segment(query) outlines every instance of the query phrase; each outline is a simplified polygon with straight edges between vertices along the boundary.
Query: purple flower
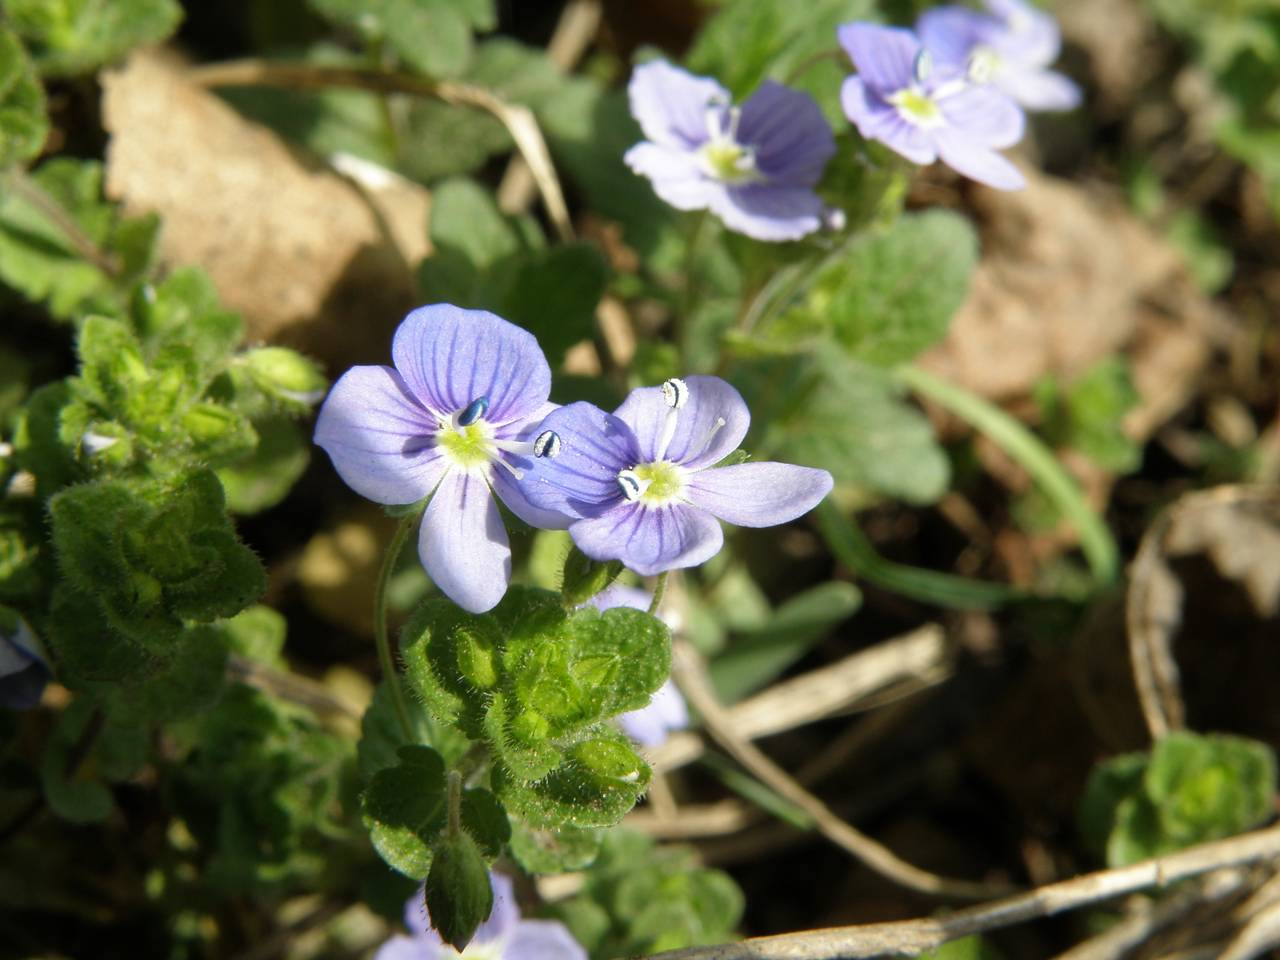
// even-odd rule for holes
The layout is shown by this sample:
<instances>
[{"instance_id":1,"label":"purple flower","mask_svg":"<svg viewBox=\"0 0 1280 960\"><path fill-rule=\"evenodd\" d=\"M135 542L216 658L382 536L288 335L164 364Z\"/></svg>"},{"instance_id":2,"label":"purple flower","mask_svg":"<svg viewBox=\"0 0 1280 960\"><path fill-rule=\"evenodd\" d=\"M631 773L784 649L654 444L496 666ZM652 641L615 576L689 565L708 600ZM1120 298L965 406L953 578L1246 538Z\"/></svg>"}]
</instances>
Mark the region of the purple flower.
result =
<instances>
[{"instance_id":1,"label":"purple flower","mask_svg":"<svg viewBox=\"0 0 1280 960\"><path fill-rule=\"evenodd\" d=\"M680 210L711 209L730 229L764 241L794 240L821 228L824 205L813 190L835 150L833 134L815 101L807 95L768 80L740 107L733 106L728 91L711 79L696 76L662 61L654 61L635 68L629 87L631 110L647 139L629 149L624 158L633 171L650 178L659 197Z\"/></svg>"},{"instance_id":2,"label":"purple flower","mask_svg":"<svg viewBox=\"0 0 1280 960\"><path fill-rule=\"evenodd\" d=\"M669 678L652 696L649 704L642 708L622 714L617 719L618 724L630 738L645 747L654 748L665 742L671 732L687 728L690 719L687 705L673 681ZM615 583L587 602L602 611L616 607L626 607L647 612L651 601L649 594L637 588ZM658 615L673 631L678 630L678 617L670 611L659 610Z\"/></svg>"},{"instance_id":3,"label":"purple flower","mask_svg":"<svg viewBox=\"0 0 1280 960\"><path fill-rule=\"evenodd\" d=\"M587 953L573 938L566 927L557 921L522 919L513 892L513 884L509 877L491 870L490 878L494 899L491 915L477 930L461 955L451 946L445 944L431 925L421 891L405 904L405 924L411 933L392 937L379 948L373 960L444 960L461 957L471 960L587 960Z\"/></svg>"},{"instance_id":4,"label":"purple flower","mask_svg":"<svg viewBox=\"0 0 1280 960\"><path fill-rule=\"evenodd\" d=\"M490 313L442 304L414 309L397 329L391 349L395 366L356 366L346 372L333 387L319 414L314 441L327 451L342 479L361 495L383 504L414 504L431 494L419 536L419 553L426 570L443 592L466 610L479 613L492 608L504 594L512 573L509 540L493 493L522 520L542 528L565 528L567 519L529 504L517 482L531 459L533 435L540 420L556 406L549 403L550 369L533 335Z\"/></svg>"},{"instance_id":5,"label":"purple flower","mask_svg":"<svg viewBox=\"0 0 1280 960\"><path fill-rule=\"evenodd\" d=\"M35 707L40 701L51 674L44 649L25 621L15 615L11 624L0 626L0 706L12 710L26 710ZM1 616L9 611L0 611Z\"/></svg>"},{"instance_id":6,"label":"purple flower","mask_svg":"<svg viewBox=\"0 0 1280 960\"><path fill-rule=\"evenodd\" d=\"M730 384L716 377L692 376L685 381L672 379L660 387L635 389L612 416L584 401L555 410L543 422L541 429L558 437L559 456L536 458L522 485L527 498L540 508L574 517L569 531L580 551L596 560L617 559L644 576L703 563L719 551L724 540L717 518L742 526L763 527L791 521L816 505L833 486L827 471L762 461L710 469L738 447L748 428L750 416L744 400Z\"/></svg>"},{"instance_id":7,"label":"purple flower","mask_svg":"<svg viewBox=\"0 0 1280 960\"><path fill-rule=\"evenodd\" d=\"M986 0L989 15L959 6L945 6L926 11L917 22L917 30L921 40L938 62L959 69L977 72L1028 110L1045 111L1071 110L1080 104L1080 88L1065 75L1048 69L1060 54L1061 40L1057 24L1050 15L1021 0Z\"/></svg>"},{"instance_id":8,"label":"purple flower","mask_svg":"<svg viewBox=\"0 0 1280 960\"><path fill-rule=\"evenodd\" d=\"M1023 134L1026 119L1016 103L1003 93L950 66L933 67L931 55L910 30L854 22L840 27L839 38L859 72L845 80L841 93L844 111L865 138L877 140L917 164L928 164L940 159L963 175L1000 189L1024 188L1025 178L1012 163L995 151L1015 144Z\"/></svg>"}]
</instances>

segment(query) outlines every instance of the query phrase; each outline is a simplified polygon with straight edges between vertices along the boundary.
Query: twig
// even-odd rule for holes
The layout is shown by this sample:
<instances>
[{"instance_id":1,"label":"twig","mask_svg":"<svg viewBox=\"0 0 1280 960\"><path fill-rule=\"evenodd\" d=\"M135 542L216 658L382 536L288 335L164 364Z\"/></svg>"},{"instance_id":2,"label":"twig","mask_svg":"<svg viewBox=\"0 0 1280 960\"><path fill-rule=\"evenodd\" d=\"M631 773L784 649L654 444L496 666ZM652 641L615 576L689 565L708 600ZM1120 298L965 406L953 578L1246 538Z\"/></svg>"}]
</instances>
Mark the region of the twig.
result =
<instances>
[{"instance_id":1,"label":"twig","mask_svg":"<svg viewBox=\"0 0 1280 960\"><path fill-rule=\"evenodd\" d=\"M602 17L601 0L570 0L563 10L547 47L547 57L559 70L567 72L575 66L596 36ZM523 212L532 200L537 187L528 165L521 155L510 160L496 191L498 207L506 213Z\"/></svg>"},{"instance_id":2,"label":"twig","mask_svg":"<svg viewBox=\"0 0 1280 960\"><path fill-rule=\"evenodd\" d=\"M835 663L774 686L760 694L725 710L731 728L743 739L750 740L787 730L855 708L876 696L909 680L924 686L939 684L950 675L952 656L943 631L935 625L927 625L912 632L851 655ZM671 771L696 760L705 750L704 738L694 732L675 733L648 758L654 770Z\"/></svg>"},{"instance_id":3,"label":"twig","mask_svg":"<svg viewBox=\"0 0 1280 960\"><path fill-rule=\"evenodd\" d=\"M20 167L15 167L7 172L5 179L13 193L32 206L52 222L79 256L88 261L109 277L116 278L122 269L119 259L113 254L100 248L67 210Z\"/></svg>"},{"instance_id":4,"label":"twig","mask_svg":"<svg viewBox=\"0 0 1280 960\"><path fill-rule=\"evenodd\" d=\"M953 880L925 871L902 860L887 848L846 823L819 799L804 788L735 729L733 719L716 699L700 656L687 642L679 641L673 652L673 676L689 703L700 715L711 737L758 779L808 814L822 834L884 877L909 888L931 895L969 899L987 897L1009 891L1009 886Z\"/></svg>"},{"instance_id":5,"label":"twig","mask_svg":"<svg viewBox=\"0 0 1280 960\"><path fill-rule=\"evenodd\" d=\"M484 110L499 120L507 129L534 177L550 220L561 240L573 239L573 230L564 198L546 143L532 111L525 106L509 103L486 89L452 81L434 81L403 72L276 62L248 59L202 66L192 69L187 75L192 81L207 87L266 86L306 89L349 87L379 93L400 93L435 98L447 103Z\"/></svg>"},{"instance_id":6,"label":"twig","mask_svg":"<svg viewBox=\"0 0 1280 960\"><path fill-rule=\"evenodd\" d=\"M913 955L956 939L1096 904L1150 888L1161 888L1218 869L1280 858L1280 825L1192 848L1125 867L1091 873L988 903L958 910L945 917L823 929L746 940L739 943L666 952L655 956L652 960L838 960L888 956Z\"/></svg>"},{"instance_id":7,"label":"twig","mask_svg":"<svg viewBox=\"0 0 1280 960\"><path fill-rule=\"evenodd\" d=\"M299 674L273 669L246 657L233 653L228 660L228 673L232 678L262 691L307 708L318 714L335 714L359 720L360 714L350 704L335 696L321 683Z\"/></svg>"}]
</instances>

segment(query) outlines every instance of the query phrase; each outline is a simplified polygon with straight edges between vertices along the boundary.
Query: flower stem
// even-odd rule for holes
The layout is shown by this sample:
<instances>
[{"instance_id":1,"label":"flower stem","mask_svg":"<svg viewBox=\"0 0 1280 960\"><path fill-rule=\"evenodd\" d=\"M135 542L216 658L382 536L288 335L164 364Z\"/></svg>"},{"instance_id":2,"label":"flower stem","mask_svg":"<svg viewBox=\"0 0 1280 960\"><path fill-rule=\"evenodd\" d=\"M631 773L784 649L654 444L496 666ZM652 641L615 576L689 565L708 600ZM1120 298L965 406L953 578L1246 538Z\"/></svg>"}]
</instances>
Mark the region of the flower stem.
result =
<instances>
[{"instance_id":1,"label":"flower stem","mask_svg":"<svg viewBox=\"0 0 1280 960\"><path fill-rule=\"evenodd\" d=\"M456 770L450 770L447 775L447 831L449 836L457 836L461 831L461 802L463 781L461 773Z\"/></svg>"},{"instance_id":2,"label":"flower stem","mask_svg":"<svg viewBox=\"0 0 1280 960\"><path fill-rule=\"evenodd\" d=\"M413 742L415 738L408 705L391 652L387 627L387 592L390 579L405 542L418 520L421 513L412 513L402 518L383 559L376 587L374 618L377 653L381 669L401 727L406 740Z\"/></svg>"},{"instance_id":3,"label":"flower stem","mask_svg":"<svg viewBox=\"0 0 1280 960\"><path fill-rule=\"evenodd\" d=\"M664 597L669 571L664 571L657 576L653 596L647 612L651 615L656 615Z\"/></svg>"},{"instance_id":4,"label":"flower stem","mask_svg":"<svg viewBox=\"0 0 1280 960\"><path fill-rule=\"evenodd\" d=\"M1116 579L1119 566L1119 552L1111 532L1103 520L1087 501L1079 486L1040 438L1018 421L995 405L968 391L938 378L915 366L907 365L896 370L897 379L917 393L934 401L984 434L1024 469L1058 510L1076 528L1082 550L1098 586L1109 585Z\"/></svg>"}]
</instances>

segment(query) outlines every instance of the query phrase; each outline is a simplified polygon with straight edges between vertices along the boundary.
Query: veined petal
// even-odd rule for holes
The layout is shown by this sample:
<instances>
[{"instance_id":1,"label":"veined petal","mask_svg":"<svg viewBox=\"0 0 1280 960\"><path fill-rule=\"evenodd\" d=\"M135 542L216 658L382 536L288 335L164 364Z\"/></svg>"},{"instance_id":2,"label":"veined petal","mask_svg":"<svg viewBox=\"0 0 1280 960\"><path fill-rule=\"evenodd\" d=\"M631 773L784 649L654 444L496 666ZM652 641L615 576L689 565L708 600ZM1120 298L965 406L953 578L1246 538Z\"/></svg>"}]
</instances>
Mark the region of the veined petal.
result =
<instances>
[{"instance_id":1,"label":"veined petal","mask_svg":"<svg viewBox=\"0 0 1280 960\"><path fill-rule=\"evenodd\" d=\"M954 131L948 130L938 130L935 135L940 157L945 163L963 175L997 189L1008 190L1021 189L1026 186L1025 177L1012 162L997 152Z\"/></svg>"},{"instance_id":2,"label":"veined petal","mask_svg":"<svg viewBox=\"0 0 1280 960\"><path fill-rule=\"evenodd\" d=\"M913 79L913 69L916 57L921 47L920 41L912 31L904 28L886 27L864 22L844 24L837 31L838 40L850 56L862 80L872 89L889 93L908 87Z\"/></svg>"},{"instance_id":3,"label":"veined petal","mask_svg":"<svg viewBox=\"0 0 1280 960\"><path fill-rule=\"evenodd\" d=\"M535 507L575 518L595 516L623 500L617 484L617 473L641 462L639 447L631 428L618 417L608 414L589 403L578 402L556 409L540 423L541 429L554 431L560 438L560 454L554 458L532 458L519 487L525 498Z\"/></svg>"},{"instance_id":4,"label":"veined petal","mask_svg":"<svg viewBox=\"0 0 1280 960\"><path fill-rule=\"evenodd\" d=\"M713 101L728 103L731 99L727 90L714 80L697 76L661 60L656 60L635 68L628 86L628 95L632 114L640 125L646 139L656 144L691 151L709 139L706 117L707 106Z\"/></svg>"},{"instance_id":5,"label":"veined petal","mask_svg":"<svg viewBox=\"0 0 1280 960\"><path fill-rule=\"evenodd\" d=\"M1042 68L1009 66L999 74L994 82L1001 90L1014 99L1025 109L1035 111L1067 111L1077 108L1083 99L1080 87L1065 74Z\"/></svg>"},{"instance_id":6,"label":"veined petal","mask_svg":"<svg viewBox=\"0 0 1280 960\"><path fill-rule=\"evenodd\" d=\"M756 167L771 183L809 187L818 183L828 162L836 151L833 133L819 106L810 95L767 79L742 106L737 141L756 150Z\"/></svg>"},{"instance_id":7,"label":"veined petal","mask_svg":"<svg viewBox=\"0 0 1280 960\"><path fill-rule=\"evenodd\" d=\"M950 128L968 140L985 147L998 149L1011 146L1021 139L1025 131L1025 114L1012 99L1000 90L990 86L970 86L939 101L939 106Z\"/></svg>"},{"instance_id":8,"label":"veined petal","mask_svg":"<svg viewBox=\"0 0 1280 960\"><path fill-rule=\"evenodd\" d=\"M438 945L434 943L425 943L420 940L401 935L396 935L384 942L378 949L373 960L437 960L438 954Z\"/></svg>"},{"instance_id":9,"label":"veined petal","mask_svg":"<svg viewBox=\"0 0 1280 960\"><path fill-rule=\"evenodd\" d=\"M511 577L511 555L508 538L496 503L487 485L480 476L456 469L446 474L429 503L423 518L419 539L419 555L429 576L450 599L469 612L483 613L495 606L505 593Z\"/></svg>"},{"instance_id":10,"label":"veined petal","mask_svg":"<svg viewBox=\"0 0 1280 960\"><path fill-rule=\"evenodd\" d=\"M727 188L723 196L717 199L710 209L731 229L759 240L776 242L799 239L821 228L824 203L809 187L790 187L765 183Z\"/></svg>"},{"instance_id":11,"label":"veined petal","mask_svg":"<svg viewBox=\"0 0 1280 960\"><path fill-rule=\"evenodd\" d=\"M718 377L695 375L684 378L689 391L688 403L676 414L675 428L665 453L666 459L692 469L708 466L721 460L740 445L750 424L750 413L739 392L729 383ZM639 462L651 462L659 459L659 450L671 409L665 404L660 386L634 389L614 414L631 429L638 444ZM716 427L719 419L725 420L723 426Z\"/></svg>"},{"instance_id":12,"label":"veined petal","mask_svg":"<svg viewBox=\"0 0 1280 960\"><path fill-rule=\"evenodd\" d=\"M497 425L527 417L546 402L550 391L550 369L534 335L487 311L462 309L445 303L417 308L407 316L395 333L392 350L394 365L419 401L440 415L454 414L481 396L488 397L487 421Z\"/></svg>"},{"instance_id":13,"label":"veined petal","mask_svg":"<svg viewBox=\"0 0 1280 960\"><path fill-rule=\"evenodd\" d=\"M723 544L723 534L716 519L703 510L681 504L653 508L640 503L630 504L624 503L597 517L578 521L570 527L570 533L576 545L589 557L599 560L619 559L629 568L643 575L654 575L669 570L699 565L718 553Z\"/></svg>"},{"instance_id":14,"label":"veined petal","mask_svg":"<svg viewBox=\"0 0 1280 960\"><path fill-rule=\"evenodd\" d=\"M831 490L834 481L828 471L776 462L750 462L700 471L688 478L685 495L691 503L732 524L749 527L764 527L784 523L797 518L815 507Z\"/></svg>"},{"instance_id":15,"label":"veined petal","mask_svg":"<svg viewBox=\"0 0 1280 960\"><path fill-rule=\"evenodd\" d=\"M501 467L495 467L491 472L490 478L493 491L509 509L521 520L530 526L538 529L561 530L567 529L577 517L567 515L558 511L541 508L529 501L520 482L515 479L507 470ZM528 462L522 459L521 464Z\"/></svg>"},{"instance_id":16,"label":"veined petal","mask_svg":"<svg viewBox=\"0 0 1280 960\"><path fill-rule=\"evenodd\" d=\"M502 955L502 960L587 960L588 956L585 950L573 937L565 926L558 921L544 920L521 920L514 928L508 945Z\"/></svg>"},{"instance_id":17,"label":"veined petal","mask_svg":"<svg viewBox=\"0 0 1280 960\"><path fill-rule=\"evenodd\" d=\"M986 6L994 15L1002 20L1006 29L993 44L1001 55L1025 64L1047 66L1058 57L1061 47L1060 31L1056 21L1051 15L1022 0L986 0Z\"/></svg>"},{"instance_id":18,"label":"veined petal","mask_svg":"<svg viewBox=\"0 0 1280 960\"><path fill-rule=\"evenodd\" d=\"M864 139L879 141L914 163L928 165L937 159L936 149L926 132L904 120L894 106L884 101L857 76L849 76L841 87L841 103L845 114L855 125Z\"/></svg>"},{"instance_id":19,"label":"veined petal","mask_svg":"<svg viewBox=\"0 0 1280 960\"><path fill-rule=\"evenodd\" d=\"M445 462L433 443L438 424L433 414L423 408L398 373L387 366L359 366L351 368L337 381L320 409L314 439L330 456L339 475L356 493L382 504L409 504L422 499L430 493L445 470Z\"/></svg>"}]
</instances>

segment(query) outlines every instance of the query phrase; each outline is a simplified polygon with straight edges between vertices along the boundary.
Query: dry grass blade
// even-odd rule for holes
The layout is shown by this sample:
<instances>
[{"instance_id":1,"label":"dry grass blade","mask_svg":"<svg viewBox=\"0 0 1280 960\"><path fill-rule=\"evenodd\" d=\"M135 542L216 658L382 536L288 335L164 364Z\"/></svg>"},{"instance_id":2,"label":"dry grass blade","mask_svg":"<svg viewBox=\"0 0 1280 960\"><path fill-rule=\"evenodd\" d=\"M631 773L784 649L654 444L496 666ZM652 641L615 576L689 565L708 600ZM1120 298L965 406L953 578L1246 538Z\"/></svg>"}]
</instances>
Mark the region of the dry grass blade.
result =
<instances>
[{"instance_id":1,"label":"dry grass blade","mask_svg":"<svg viewBox=\"0 0 1280 960\"><path fill-rule=\"evenodd\" d=\"M910 956L956 939L1104 902L1145 889L1160 888L1215 870L1280 858L1280 826L1202 845L1126 867L1092 873L991 902L955 911L944 917L825 929L751 939L738 943L673 951L657 955L655 960L847 960L884 956Z\"/></svg>"},{"instance_id":2,"label":"dry grass blade","mask_svg":"<svg viewBox=\"0 0 1280 960\"><path fill-rule=\"evenodd\" d=\"M908 634L851 655L828 666L775 685L760 694L721 711L727 714L729 726L742 738L749 740L798 727L857 707L909 681L919 689L940 683L951 675L953 654L941 627L928 624ZM654 770L671 771L696 760L706 748L702 736L687 731L673 735L648 758Z\"/></svg>"},{"instance_id":3,"label":"dry grass blade","mask_svg":"<svg viewBox=\"0 0 1280 960\"><path fill-rule=\"evenodd\" d=\"M686 642L678 641L673 652L673 677L690 704L699 714L710 736L736 760L762 782L810 816L821 833L869 867L895 883L931 895L963 899L977 899L1008 893L1008 886L949 879L921 869L902 860L886 847L847 824L819 799L804 788L734 728L732 716L717 701L699 654Z\"/></svg>"}]
</instances>

